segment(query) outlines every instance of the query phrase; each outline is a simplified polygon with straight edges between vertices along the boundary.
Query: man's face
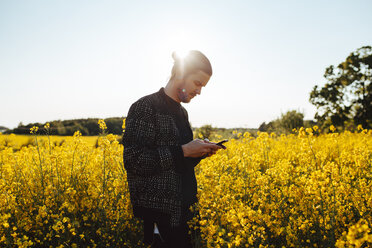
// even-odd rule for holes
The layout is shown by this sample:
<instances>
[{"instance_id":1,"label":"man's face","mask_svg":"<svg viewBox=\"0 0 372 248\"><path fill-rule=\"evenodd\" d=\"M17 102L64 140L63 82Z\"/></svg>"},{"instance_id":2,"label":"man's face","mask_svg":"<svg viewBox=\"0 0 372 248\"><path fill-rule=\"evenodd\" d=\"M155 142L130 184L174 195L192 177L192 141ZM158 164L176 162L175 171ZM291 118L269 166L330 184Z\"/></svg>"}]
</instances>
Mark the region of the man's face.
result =
<instances>
[{"instance_id":1,"label":"man's face","mask_svg":"<svg viewBox=\"0 0 372 248\"><path fill-rule=\"evenodd\" d=\"M201 94L201 89L206 86L210 78L210 76L206 73L200 70L198 72L188 75L180 85L178 88L178 98L179 98L181 102L188 103L190 102L192 98L196 96Z\"/></svg>"}]
</instances>

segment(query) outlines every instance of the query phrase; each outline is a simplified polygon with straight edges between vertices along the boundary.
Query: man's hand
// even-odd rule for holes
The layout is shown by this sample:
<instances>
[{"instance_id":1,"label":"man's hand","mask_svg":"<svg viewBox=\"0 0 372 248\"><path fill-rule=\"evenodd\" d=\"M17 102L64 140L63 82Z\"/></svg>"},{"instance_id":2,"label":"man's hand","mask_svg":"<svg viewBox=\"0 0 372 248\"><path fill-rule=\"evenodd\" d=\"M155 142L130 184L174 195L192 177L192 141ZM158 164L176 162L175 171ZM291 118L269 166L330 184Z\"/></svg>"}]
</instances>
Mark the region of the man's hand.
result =
<instances>
[{"instance_id":1,"label":"man's hand","mask_svg":"<svg viewBox=\"0 0 372 248\"><path fill-rule=\"evenodd\" d=\"M182 146L184 157L192 157L196 158L206 156L208 157L216 153L217 150L221 149L221 147L209 142L210 141L205 141L198 139L196 139Z\"/></svg>"}]
</instances>

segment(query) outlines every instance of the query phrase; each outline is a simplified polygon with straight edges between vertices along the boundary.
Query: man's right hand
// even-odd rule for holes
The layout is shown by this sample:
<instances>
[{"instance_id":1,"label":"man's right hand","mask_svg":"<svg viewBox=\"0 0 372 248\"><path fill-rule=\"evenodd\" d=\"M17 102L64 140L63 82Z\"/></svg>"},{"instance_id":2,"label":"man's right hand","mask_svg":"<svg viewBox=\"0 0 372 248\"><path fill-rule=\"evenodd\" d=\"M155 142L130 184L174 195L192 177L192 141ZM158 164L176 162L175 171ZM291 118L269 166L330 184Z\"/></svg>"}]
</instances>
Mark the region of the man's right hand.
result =
<instances>
[{"instance_id":1,"label":"man's right hand","mask_svg":"<svg viewBox=\"0 0 372 248\"><path fill-rule=\"evenodd\" d=\"M184 157L191 157L195 158L202 157L206 155L211 155L215 154L217 150L221 149L221 147L214 144L199 139L195 139L186 144L182 145L183 153L184 153Z\"/></svg>"}]
</instances>

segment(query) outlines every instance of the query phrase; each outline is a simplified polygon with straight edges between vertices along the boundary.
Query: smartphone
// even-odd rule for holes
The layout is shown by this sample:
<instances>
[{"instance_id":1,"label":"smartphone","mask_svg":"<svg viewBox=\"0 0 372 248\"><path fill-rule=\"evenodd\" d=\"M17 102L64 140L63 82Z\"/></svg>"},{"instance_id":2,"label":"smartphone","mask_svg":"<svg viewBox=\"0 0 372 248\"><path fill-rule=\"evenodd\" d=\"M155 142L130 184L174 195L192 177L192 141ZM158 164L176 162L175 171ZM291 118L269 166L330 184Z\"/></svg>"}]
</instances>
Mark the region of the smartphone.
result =
<instances>
[{"instance_id":1,"label":"smartphone","mask_svg":"<svg viewBox=\"0 0 372 248\"><path fill-rule=\"evenodd\" d=\"M225 149L227 148L222 144L228 141L227 139L226 139L221 141L215 144L219 146L220 146Z\"/></svg>"}]
</instances>

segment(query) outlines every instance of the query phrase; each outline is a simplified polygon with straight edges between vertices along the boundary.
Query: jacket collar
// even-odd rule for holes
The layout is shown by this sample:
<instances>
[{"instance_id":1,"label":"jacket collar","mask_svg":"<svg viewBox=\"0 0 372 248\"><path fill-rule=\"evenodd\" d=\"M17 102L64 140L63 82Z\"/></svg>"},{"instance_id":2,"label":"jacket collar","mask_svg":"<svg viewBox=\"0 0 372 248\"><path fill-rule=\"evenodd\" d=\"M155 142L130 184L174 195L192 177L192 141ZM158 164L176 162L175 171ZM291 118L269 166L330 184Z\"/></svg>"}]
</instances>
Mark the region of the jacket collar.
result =
<instances>
[{"instance_id":1,"label":"jacket collar","mask_svg":"<svg viewBox=\"0 0 372 248\"><path fill-rule=\"evenodd\" d=\"M174 110L172 111L179 109L181 106L181 104L177 102L167 95L164 90L164 87L162 87L158 92L165 102L167 106L165 107L170 110Z\"/></svg>"}]
</instances>

